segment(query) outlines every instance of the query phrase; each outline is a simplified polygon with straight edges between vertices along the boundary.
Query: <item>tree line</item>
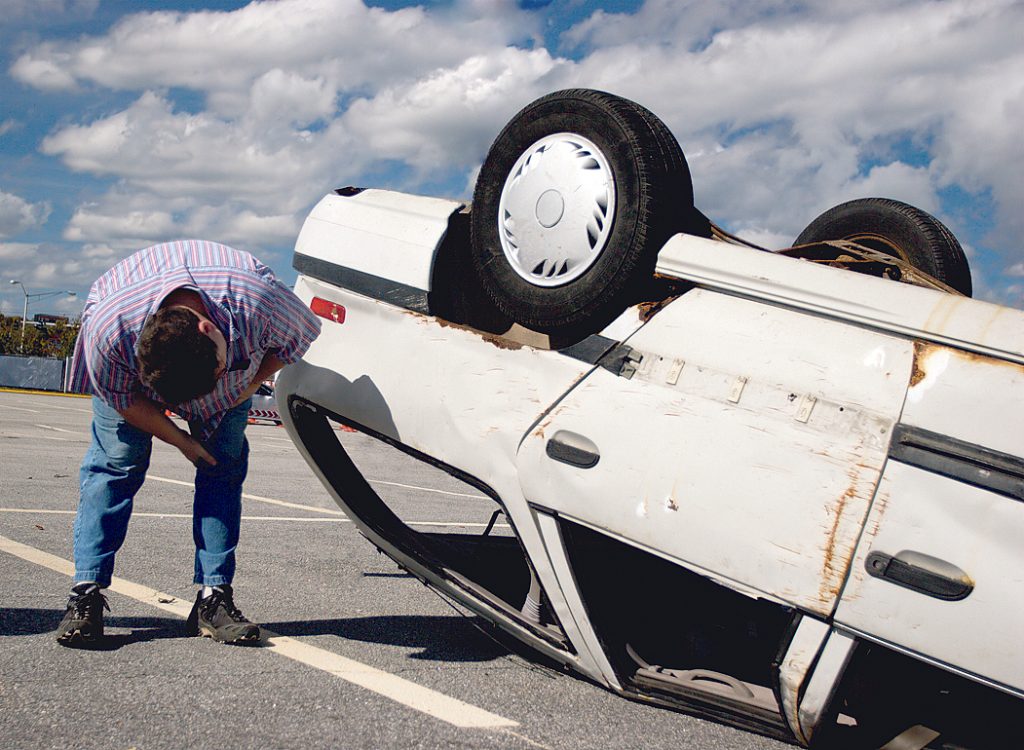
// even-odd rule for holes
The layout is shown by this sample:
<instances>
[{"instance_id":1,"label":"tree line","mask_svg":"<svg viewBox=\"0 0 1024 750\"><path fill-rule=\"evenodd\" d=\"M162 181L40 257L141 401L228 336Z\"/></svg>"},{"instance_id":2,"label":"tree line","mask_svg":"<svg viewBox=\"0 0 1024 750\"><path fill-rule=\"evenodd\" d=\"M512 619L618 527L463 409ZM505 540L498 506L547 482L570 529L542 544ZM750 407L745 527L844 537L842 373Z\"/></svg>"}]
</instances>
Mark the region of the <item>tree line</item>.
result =
<instances>
[{"instance_id":1,"label":"tree line","mask_svg":"<svg viewBox=\"0 0 1024 750\"><path fill-rule=\"evenodd\" d=\"M65 358L72 355L79 328L78 320L69 322L59 321L51 325L33 321L27 321L24 330L24 339L22 339L22 317L0 315L0 355L15 355L22 354L26 356Z\"/></svg>"}]
</instances>

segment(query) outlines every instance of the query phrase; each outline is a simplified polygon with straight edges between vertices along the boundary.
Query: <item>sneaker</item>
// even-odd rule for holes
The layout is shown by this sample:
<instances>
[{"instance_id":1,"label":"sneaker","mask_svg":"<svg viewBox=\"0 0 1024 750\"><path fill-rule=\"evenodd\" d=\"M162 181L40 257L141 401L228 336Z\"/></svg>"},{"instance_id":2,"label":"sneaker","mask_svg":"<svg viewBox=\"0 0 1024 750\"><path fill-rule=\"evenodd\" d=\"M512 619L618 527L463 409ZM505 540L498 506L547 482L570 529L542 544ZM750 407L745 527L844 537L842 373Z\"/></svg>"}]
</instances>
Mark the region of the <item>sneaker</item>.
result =
<instances>
[{"instance_id":1,"label":"sneaker","mask_svg":"<svg viewBox=\"0 0 1024 750\"><path fill-rule=\"evenodd\" d=\"M215 641L223 643L252 642L260 640L260 631L258 626L247 619L234 604L232 587L228 585L213 587L212 593L206 598L202 598L202 591L198 592L196 600L186 624L187 634L209 637Z\"/></svg>"},{"instance_id":2,"label":"sneaker","mask_svg":"<svg viewBox=\"0 0 1024 750\"><path fill-rule=\"evenodd\" d=\"M105 597L100 592L100 587L95 583L81 583L74 586L68 602L66 611L56 633L56 640L63 645L72 646L81 646L94 645L102 639L104 634L103 609L110 610Z\"/></svg>"}]
</instances>

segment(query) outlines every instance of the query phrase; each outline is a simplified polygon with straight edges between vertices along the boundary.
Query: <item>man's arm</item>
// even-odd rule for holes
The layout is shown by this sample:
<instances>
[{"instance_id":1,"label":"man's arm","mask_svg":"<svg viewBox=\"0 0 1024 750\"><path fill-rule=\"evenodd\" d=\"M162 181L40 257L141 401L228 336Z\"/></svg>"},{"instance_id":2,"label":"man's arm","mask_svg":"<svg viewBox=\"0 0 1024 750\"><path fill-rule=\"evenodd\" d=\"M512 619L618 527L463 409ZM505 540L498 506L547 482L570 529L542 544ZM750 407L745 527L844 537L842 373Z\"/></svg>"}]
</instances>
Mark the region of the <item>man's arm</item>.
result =
<instances>
[{"instance_id":1,"label":"man's arm","mask_svg":"<svg viewBox=\"0 0 1024 750\"><path fill-rule=\"evenodd\" d=\"M258 389L261 383L268 379L285 366L285 363L280 360L277 356L277 350L272 350L267 351L263 358L259 367L252 381L246 390L235 402L233 406L238 406L252 396Z\"/></svg>"},{"instance_id":2,"label":"man's arm","mask_svg":"<svg viewBox=\"0 0 1024 750\"><path fill-rule=\"evenodd\" d=\"M154 436L175 447L192 463L198 468L205 464L216 465L216 461L203 445L187 432L179 428L166 415L164 409L145 396L137 394L129 407L117 410L129 424Z\"/></svg>"}]
</instances>

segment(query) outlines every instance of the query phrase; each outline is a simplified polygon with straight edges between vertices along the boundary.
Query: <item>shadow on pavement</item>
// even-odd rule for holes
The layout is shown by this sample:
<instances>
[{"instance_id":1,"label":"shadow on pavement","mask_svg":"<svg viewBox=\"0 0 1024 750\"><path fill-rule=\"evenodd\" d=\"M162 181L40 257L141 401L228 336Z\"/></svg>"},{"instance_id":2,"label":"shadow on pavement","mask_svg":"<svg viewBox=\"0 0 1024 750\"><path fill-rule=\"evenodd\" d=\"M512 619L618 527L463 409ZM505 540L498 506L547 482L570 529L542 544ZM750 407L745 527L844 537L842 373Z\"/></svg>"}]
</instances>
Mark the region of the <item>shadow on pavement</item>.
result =
<instances>
[{"instance_id":1,"label":"shadow on pavement","mask_svg":"<svg viewBox=\"0 0 1024 750\"><path fill-rule=\"evenodd\" d=\"M331 635L350 640L419 649L408 658L427 660L467 662L491 661L507 655L508 650L475 627L470 619L441 616L382 616L376 617L261 623L265 628L281 635L296 637L320 635ZM185 635L185 620L172 617L132 617L110 616L105 619L106 634L102 641L87 647L91 650L113 651L128 645L163 639L193 637ZM25 636L51 634L56 630L64 610L32 608L0 608L0 636ZM127 633L110 631L130 629Z\"/></svg>"},{"instance_id":2,"label":"shadow on pavement","mask_svg":"<svg viewBox=\"0 0 1024 750\"><path fill-rule=\"evenodd\" d=\"M414 659L465 662L491 661L507 655L508 651L475 627L470 619L441 616L379 616L371 617L265 623L266 628L281 635L296 637L316 635L332 635L351 640L422 649L408 656Z\"/></svg>"},{"instance_id":3,"label":"shadow on pavement","mask_svg":"<svg viewBox=\"0 0 1024 750\"><path fill-rule=\"evenodd\" d=\"M160 617L114 617L106 617L104 621L107 632L103 640L86 648L93 650L113 651L130 644L168 638L185 637L185 621L178 618ZM40 635L54 633L63 615L63 610L29 608L25 609L11 608L0 608L0 636ZM131 629L129 633L108 632L111 629Z\"/></svg>"}]
</instances>

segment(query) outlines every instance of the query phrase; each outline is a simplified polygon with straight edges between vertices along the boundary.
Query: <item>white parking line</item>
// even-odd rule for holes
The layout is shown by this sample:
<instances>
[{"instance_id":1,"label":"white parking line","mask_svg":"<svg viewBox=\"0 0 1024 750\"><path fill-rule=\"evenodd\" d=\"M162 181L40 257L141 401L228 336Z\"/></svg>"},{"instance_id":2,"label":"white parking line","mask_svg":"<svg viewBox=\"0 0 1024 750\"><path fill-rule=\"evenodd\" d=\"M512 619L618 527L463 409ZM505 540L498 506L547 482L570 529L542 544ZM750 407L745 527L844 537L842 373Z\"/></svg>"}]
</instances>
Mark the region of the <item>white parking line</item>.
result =
<instances>
[{"instance_id":1,"label":"white parking line","mask_svg":"<svg viewBox=\"0 0 1024 750\"><path fill-rule=\"evenodd\" d=\"M42 404L32 401L27 402L44 410L49 410L53 409L56 410L71 411L88 414L92 414L92 409L85 409L61 406L50 404Z\"/></svg>"},{"instance_id":2,"label":"white parking line","mask_svg":"<svg viewBox=\"0 0 1024 750\"><path fill-rule=\"evenodd\" d=\"M352 523L351 518L317 517L265 516L251 516L243 515L241 520L250 521L283 521L306 522L346 523ZM408 526L471 528L484 528L488 524L481 522L405 521ZM58 515L74 515L77 511L64 509L10 508L0 508L0 513L41 514ZM132 517L166 518L177 519L191 519L193 514L148 512L133 511ZM508 524L495 523L493 528L511 528Z\"/></svg>"},{"instance_id":3,"label":"white parking line","mask_svg":"<svg viewBox=\"0 0 1024 750\"><path fill-rule=\"evenodd\" d=\"M344 516L344 512L339 509L323 508L295 503L244 493L242 493L243 498L280 506L333 515ZM177 480L148 474L147 479L173 484L190 487L194 486L193 482Z\"/></svg>"},{"instance_id":4,"label":"white parking line","mask_svg":"<svg viewBox=\"0 0 1024 750\"><path fill-rule=\"evenodd\" d=\"M251 516L243 515L241 520L250 521L285 521L308 522L346 523L351 523L350 518L318 517L261 516ZM0 508L0 513L38 514L59 515L74 515L77 511L65 509L8 508ZM132 511L132 518L141 517L179 519L191 519L193 514L175 513L145 512Z\"/></svg>"},{"instance_id":5,"label":"white parking line","mask_svg":"<svg viewBox=\"0 0 1024 750\"><path fill-rule=\"evenodd\" d=\"M56 427L50 425L42 424L35 424L34 426L45 429L74 435L84 437L85 435L79 431L74 431Z\"/></svg>"},{"instance_id":6,"label":"white parking line","mask_svg":"<svg viewBox=\"0 0 1024 750\"><path fill-rule=\"evenodd\" d=\"M403 705L458 727L495 729L518 726L518 722L505 718L389 673L329 651L262 629L261 646L274 653L307 665L369 690ZM187 617L192 603L121 578L113 577L110 590L162 610L183 619ZM74 565L69 561L7 538L0 535L0 550L27 561L71 577L74 572Z\"/></svg>"},{"instance_id":7,"label":"white parking line","mask_svg":"<svg viewBox=\"0 0 1024 750\"><path fill-rule=\"evenodd\" d=\"M336 515L345 515L343 511L336 509L305 505L251 494L243 493L243 498L286 507ZM405 488L456 496L484 499L489 499L482 495L469 495L462 493L456 493L428 488L394 483L377 480L367 480L372 483L391 485ZM194 483L157 476L149 474L146 478L168 483L191 487Z\"/></svg>"},{"instance_id":8,"label":"white parking line","mask_svg":"<svg viewBox=\"0 0 1024 750\"><path fill-rule=\"evenodd\" d=\"M34 413L40 413L40 410L30 409L23 408L6 405L0 405L0 409L19 411Z\"/></svg>"},{"instance_id":9,"label":"white parking line","mask_svg":"<svg viewBox=\"0 0 1024 750\"><path fill-rule=\"evenodd\" d=\"M367 479L370 484L378 484L422 491L450 496L475 499L490 500L487 496L479 494L462 493L398 483L383 480Z\"/></svg>"}]
</instances>

